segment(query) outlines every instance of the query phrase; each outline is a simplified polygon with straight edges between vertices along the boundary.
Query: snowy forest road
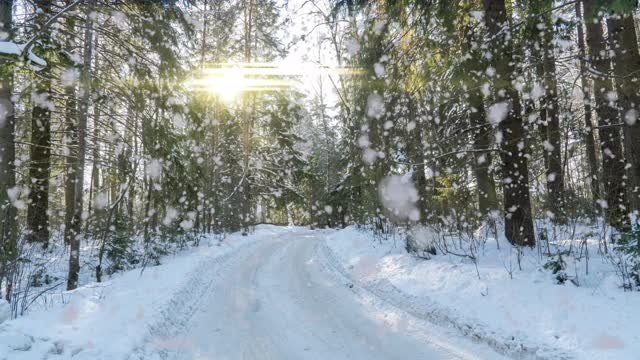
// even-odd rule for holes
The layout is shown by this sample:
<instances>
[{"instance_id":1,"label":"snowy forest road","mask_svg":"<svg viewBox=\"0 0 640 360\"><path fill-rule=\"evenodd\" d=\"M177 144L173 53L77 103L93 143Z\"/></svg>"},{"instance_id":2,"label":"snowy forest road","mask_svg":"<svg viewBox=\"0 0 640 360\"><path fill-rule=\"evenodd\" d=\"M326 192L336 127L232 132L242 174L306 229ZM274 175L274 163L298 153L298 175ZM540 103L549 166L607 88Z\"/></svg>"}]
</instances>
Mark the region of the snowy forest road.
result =
<instances>
[{"instance_id":1,"label":"snowy forest road","mask_svg":"<svg viewBox=\"0 0 640 360\"><path fill-rule=\"evenodd\" d=\"M218 281L212 287L187 326L175 358L182 359L369 359L499 359L503 357L482 345L476 344L439 327L414 318L400 310L358 293L333 273L319 248L323 241L321 232L295 229L269 240L265 240L236 254Z\"/></svg>"}]
</instances>

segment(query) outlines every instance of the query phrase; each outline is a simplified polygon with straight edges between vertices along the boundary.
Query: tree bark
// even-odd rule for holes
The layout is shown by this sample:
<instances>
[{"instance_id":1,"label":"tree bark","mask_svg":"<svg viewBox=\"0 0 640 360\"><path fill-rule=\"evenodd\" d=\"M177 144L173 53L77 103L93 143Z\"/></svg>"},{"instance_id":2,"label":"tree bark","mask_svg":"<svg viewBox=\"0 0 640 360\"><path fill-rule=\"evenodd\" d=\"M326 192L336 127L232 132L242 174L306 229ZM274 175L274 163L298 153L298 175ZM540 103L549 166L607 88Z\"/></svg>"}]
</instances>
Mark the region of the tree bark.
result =
<instances>
[{"instance_id":1,"label":"tree bark","mask_svg":"<svg viewBox=\"0 0 640 360\"><path fill-rule=\"evenodd\" d=\"M415 128L408 133L411 144L407 148L411 161L414 165L412 179L418 192L419 198L417 202L420 213L420 222L425 225L429 217L429 210L428 205L431 198L427 189L428 183L425 172L426 162L424 148L423 137L424 125L417 113L417 108L415 100L409 98L407 107L409 108L409 120L415 123Z\"/></svg>"},{"instance_id":2,"label":"tree bark","mask_svg":"<svg viewBox=\"0 0 640 360\"><path fill-rule=\"evenodd\" d=\"M78 277L80 269L79 259L80 245L82 238L81 232L83 208L84 169L86 150L86 137L87 123L91 90L91 72L93 45L93 21L91 17L93 10L93 1L86 5L85 16L84 51L83 68L81 74L81 99L79 104L78 125L78 146L76 166L75 198L76 202L73 220L73 234L70 246L69 267L69 271L67 285L67 290L72 290L78 287Z\"/></svg>"},{"instance_id":3,"label":"tree bark","mask_svg":"<svg viewBox=\"0 0 640 360\"><path fill-rule=\"evenodd\" d=\"M552 214L552 221L563 224L566 220L564 192L564 174L561 155L561 136L559 113L558 90L555 57L553 40L554 32L554 25L551 19L551 15L553 2L549 0L532 0L530 4L530 13L527 26L531 36L530 48L532 61L537 79L544 88L544 93L540 100L539 117L539 124L541 139L544 143L543 150L543 156L546 179L547 192L544 203L545 209ZM535 97L528 99L528 104L533 108L536 101Z\"/></svg>"},{"instance_id":4,"label":"tree bark","mask_svg":"<svg viewBox=\"0 0 640 360\"><path fill-rule=\"evenodd\" d=\"M541 18L538 20L545 25L540 37L541 45L543 52L543 61L545 96L545 109L547 114L546 133L546 137L549 147L544 150L548 152L548 165L546 172L547 188L549 192L549 197L547 205L547 209L554 214L553 220L557 223L564 223L566 220L564 190L565 186L561 154L561 136L559 112L558 89L555 58L553 40L554 31L551 19L551 10L553 6L553 1L549 0L543 0L541 6L540 10Z\"/></svg>"},{"instance_id":5,"label":"tree bark","mask_svg":"<svg viewBox=\"0 0 640 360\"><path fill-rule=\"evenodd\" d=\"M640 95L638 91L640 84L640 56L633 15L632 13L624 13L608 16L608 22L610 47L615 53L614 72L616 76L616 88L618 95L618 105L622 115L625 158L627 162L629 184L629 197L631 208L638 215L640 211L640 124L638 120L640 113Z\"/></svg>"},{"instance_id":6,"label":"tree bark","mask_svg":"<svg viewBox=\"0 0 640 360\"><path fill-rule=\"evenodd\" d=\"M466 37L463 46L463 53L467 55L468 59L465 63L464 69L473 70L473 72L465 77L467 88L469 92L468 100L469 110L469 125L474 129L473 136L474 162L472 166L477 184L478 207L480 215L483 218L495 211L497 211L499 206L494 178L490 171L492 160L492 153L488 151L491 146L490 128L485 117L486 113L483 96L480 90L481 85L475 74L482 73L482 66L486 65L481 59L481 54L473 50L471 44L478 41L473 25L465 26Z\"/></svg>"},{"instance_id":7,"label":"tree bark","mask_svg":"<svg viewBox=\"0 0 640 360\"><path fill-rule=\"evenodd\" d=\"M17 231L16 217L17 213L16 208L9 197L9 190L14 188L16 184L15 165L15 120L14 105L12 100L13 84L13 61L0 58L0 252L0 284L5 277L6 281L5 296L9 302L13 291L13 270L15 266ZM13 0L0 2L0 16L1 30L8 34L12 34L12 18Z\"/></svg>"},{"instance_id":8,"label":"tree bark","mask_svg":"<svg viewBox=\"0 0 640 360\"><path fill-rule=\"evenodd\" d=\"M91 171L89 188L88 209L89 216L97 223L101 220L97 209L93 210L95 199L97 198L100 187L100 180L101 170L99 166L100 160L100 148L98 142L100 135L99 127L100 111L97 104L94 103L93 130L93 137L94 141L91 158ZM85 232L87 229L88 222L85 226ZM103 180L103 186L106 184ZM95 64L95 68L97 68L97 64ZM97 43L97 36L95 39Z\"/></svg>"},{"instance_id":9,"label":"tree bark","mask_svg":"<svg viewBox=\"0 0 640 360\"><path fill-rule=\"evenodd\" d=\"M485 109L482 95L478 89L472 89L469 95L469 104L471 107L471 112L469 116L471 126L476 128L473 134L473 147L476 151L474 154L474 162L473 167L478 187L477 191L479 208L480 214L483 218L495 211L498 210L498 202L494 178L489 170L492 163L492 153L488 151L491 146L491 140L490 131L485 116Z\"/></svg>"},{"instance_id":10,"label":"tree bark","mask_svg":"<svg viewBox=\"0 0 640 360\"><path fill-rule=\"evenodd\" d=\"M586 27L587 42L589 55L588 61L595 74L592 76L595 90L595 102L598 119L603 168L603 183L605 191L605 199L601 199L600 204L604 208L608 224L622 231L628 227L629 219L627 215L629 207L626 191L625 172L625 162L622 150L620 127L615 125L620 121L613 94L613 84L610 77L611 63L603 34L603 24L597 14L596 0L584 0L584 12Z\"/></svg>"},{"instance_id":11,"label":"tree bark","mask_svg":"<svg viewBox=\"0 0 640 360\"><path fill-rule=\"evenodd\" d=\"M253 127L255 120L255 109L256 103L255 94L251 93L250 98L244 97L243 105L245 109L243 116L243 146L244 150L243 159L244 174L243 179L242 190L243 204L241 217L242 221L243 232L248 234L253 224L253 218L254 212L251 180L253 175L250 162L253 151ZM252 56L256 56L252 52L252 38L254 27L254 18L253 14L254 0L245 0L244 5L244 38L245 62L249 64L252 60ZM251 107L248 105L251 101Z\"/></svg>"},{"instance_id":12,"label":"tree bark","mask_svg":"<svg viewBox=\"0 0 640 360\"><path fill-rule=\"evenodd\" d=\"M591 90L587 74L586 57L586 52L585 39L583 27L584 19L581 7L582 3L578 1L575 5L576 18L580 22L577 27L577 40L579 52L581 85L583 94L584 120L585 131L583 137L585 145L588 166L589 178L593 201L601 199L600 179L593 125L591 101Z\"/></svg>"},{"instance_id":13,"label":"tree bark","mask_svg":"<svg viewBox=\"0 0 640 360\"><path fill-rule=\"evenodd\" d=\"M75 183L76 179L75 170L75 163L77 160L77 129L76 125L77 117L76 83L65 86L65 117L64 121L65 131L65 144L67 156L65 160L64 185L65 209L65 221L64 242L68 246L71 242L73 223L73 217L75 210ZM74 34L76 30L74 17L68 17L66 20L66 29L70 34ZM67 49L75 48L75 39L71 36L67 36ZM67 0L68 5L74 0Z\"/></svg>"},{"instance_id":14,"label":"tree bark","mask_svg":"<svg viewBox=\"0 0 640 360\"><path fill-rule=\"evenodd\" d=\"M494 82L495 99L499 102L507 102L509 110L505 117L499 124L499 130L502 134L501 151L505 216L505 236L512 244L520 246L535 246L535 239L531 209L529 187L528 168L525 143L526 139L522 118L520 96L511 81L514 77L513 50L509 34L507 14L504 0L483 0L485 15L485 20L490 38L490 44L493 54L491 61L495 69L496 78Z\"/></svg>"},{"instance_id":15,"label":"tree bark","mask_svg":"<svg viewBox=\"0 0 640 360\"><path fill-rule=\"evenodd\" d=\"M29 178L30 189L27 216L27 225L29 232L29 241L41 243L46 249L49 241L49 198L48 200L51 166L51 112L53 108L53 102L51 98L51 65L47 64L37 75L35 89L32 94L34 106L32 112L31 136ZM51 0L40 0L35 3L42 11L38 13L35 20L36 24L35 32L40 30L46 22L51 11ZM47 36L43 36L39 46L45 48L50 41Z\"/></svg>"}]
</instances>

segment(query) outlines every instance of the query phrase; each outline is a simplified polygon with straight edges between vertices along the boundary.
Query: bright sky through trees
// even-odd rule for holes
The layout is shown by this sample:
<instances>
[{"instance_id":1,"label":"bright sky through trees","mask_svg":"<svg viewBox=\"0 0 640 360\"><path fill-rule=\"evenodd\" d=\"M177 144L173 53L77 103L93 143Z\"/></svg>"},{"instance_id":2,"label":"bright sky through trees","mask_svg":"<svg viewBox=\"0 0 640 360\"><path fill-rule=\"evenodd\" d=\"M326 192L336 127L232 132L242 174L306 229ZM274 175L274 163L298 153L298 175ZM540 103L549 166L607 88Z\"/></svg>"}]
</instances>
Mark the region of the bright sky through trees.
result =
<instances>
[{"instance_id":1,"label":"bright sky through trees","mask_svg":"<svg viewBox=\"0 0 640 360\"><path fill-rule=\"evenodd\" d=\"M330 77L336 79L341 76L350 76L361 75L365 72L359 69L339 68L318 65L300 60L289 59L282 62L274 63L230 63L212 64L208 67L201 70L199 74L187 82L187 86L195 91L203 91L217 94L228 100L235 99L246 93L259 92L290 91L308 91L320 77Z\"/></svg>"}]
</instances>

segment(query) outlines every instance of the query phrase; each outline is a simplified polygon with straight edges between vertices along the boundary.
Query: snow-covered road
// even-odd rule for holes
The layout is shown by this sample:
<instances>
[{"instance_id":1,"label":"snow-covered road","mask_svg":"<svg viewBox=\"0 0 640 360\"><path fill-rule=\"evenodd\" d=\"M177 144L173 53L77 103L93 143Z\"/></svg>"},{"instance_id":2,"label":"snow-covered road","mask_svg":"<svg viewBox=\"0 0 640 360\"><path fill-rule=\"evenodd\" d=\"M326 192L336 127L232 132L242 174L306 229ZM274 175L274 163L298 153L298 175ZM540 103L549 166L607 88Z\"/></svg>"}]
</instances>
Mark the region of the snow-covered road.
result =
<instances>
[{"instance_id":1,"label":"snow-covered road","mask_svg":"<svg viewBox=\"0 0 640 360\"><path fill-rule=\"evenodd\" d=\"M417 319L358 288L336 274L319 249L323 240L321 232L297 229L287 231L240 251L225 265L220 277L210 289L186 327L187 331L176 339L154 339L153 344L165 344L162 358L197 359L468 359L498 359L503 358L486 347L469 341L448 330Z\"/></svg>"}]
</instances>

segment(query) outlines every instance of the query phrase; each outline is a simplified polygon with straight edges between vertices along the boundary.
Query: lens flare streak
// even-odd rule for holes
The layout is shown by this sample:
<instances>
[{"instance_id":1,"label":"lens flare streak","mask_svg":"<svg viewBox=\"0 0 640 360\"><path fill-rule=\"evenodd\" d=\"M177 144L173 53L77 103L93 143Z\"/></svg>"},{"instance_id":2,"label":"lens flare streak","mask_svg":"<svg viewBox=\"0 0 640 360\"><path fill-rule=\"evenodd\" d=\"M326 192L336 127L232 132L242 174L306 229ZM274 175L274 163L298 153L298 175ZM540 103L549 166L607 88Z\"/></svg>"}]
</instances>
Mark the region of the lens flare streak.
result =
<instances>
[{"instance_id":1,"label":"lens flare streak","mask_svg":"<svg viewBox=\"0 0 640 360\"><path fill-rule=\"evenodd\" d=\"M355 76L363 74L362 70L354 68L336 68L307 64L246 63L218 63L206 68L187 82L187 86L194 91L202 91L216 94L226 98L232 99L243 93L254 92L268 92L285 91L290 89L300 82L301 77L330 75L341 76Z\"/></svg>"}]
</instances>

